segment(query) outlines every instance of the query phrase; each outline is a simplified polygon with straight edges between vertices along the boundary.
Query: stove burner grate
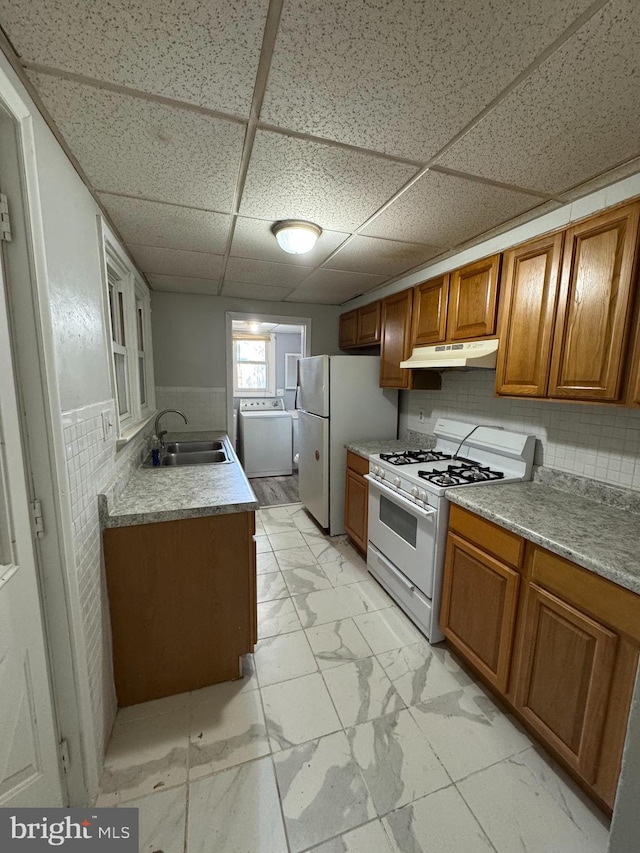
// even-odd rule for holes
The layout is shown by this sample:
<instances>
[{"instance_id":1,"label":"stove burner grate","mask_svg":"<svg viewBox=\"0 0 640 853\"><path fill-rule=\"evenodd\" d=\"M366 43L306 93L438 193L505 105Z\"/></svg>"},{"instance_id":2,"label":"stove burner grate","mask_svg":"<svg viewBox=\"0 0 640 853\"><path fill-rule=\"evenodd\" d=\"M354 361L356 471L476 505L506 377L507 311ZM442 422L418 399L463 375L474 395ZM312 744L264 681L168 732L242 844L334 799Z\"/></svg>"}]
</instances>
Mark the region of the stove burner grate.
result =
<instances>
[{"instance_id":1,"label":"stove burner grate","mask_svg":"<svg viewBox=\"0 0 640 853\"><path fill-rule=\"evenodd\" d=\"M418 476L437 486L450 486L470 484L498 480L504 478L504 472L495 471L472 461L466 461L458 465L449 465L446 471L419 471Z\"/></svg>"},{"instance_id":2,"label":"stove burner grate","mask_svg":"<svg viewBox=\"0 0 640 853\"><path fill-rule=\"evenodd\" d=\"M388 462L393 465L402 465L422 463L452 459L452 455L432 450L409 450L396 453L379 453L380 459Z\"/></svg>"}]
</instances>

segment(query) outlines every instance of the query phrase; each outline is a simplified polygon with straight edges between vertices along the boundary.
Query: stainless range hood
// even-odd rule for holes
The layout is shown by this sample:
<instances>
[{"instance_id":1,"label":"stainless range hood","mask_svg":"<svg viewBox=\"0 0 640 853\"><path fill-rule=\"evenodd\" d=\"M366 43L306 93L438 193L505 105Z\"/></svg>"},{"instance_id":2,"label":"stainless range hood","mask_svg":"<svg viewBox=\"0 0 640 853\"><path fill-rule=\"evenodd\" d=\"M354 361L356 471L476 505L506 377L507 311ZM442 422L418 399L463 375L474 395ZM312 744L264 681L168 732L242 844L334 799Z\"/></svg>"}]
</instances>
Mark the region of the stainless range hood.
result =
<instances>
[{"instance_id":1,"label":"stainless range hood","mask_svg":"<svg viewBox=\"0 0 640 853\"><path fill-rule=\"evenodd\" d=\"M435 345L414 348L411 357L407 360L400 363L400 368L427 369L460 368L476 368L495 369L497 360L498 338L484 340Z\"/></svg>"}]
</instances>

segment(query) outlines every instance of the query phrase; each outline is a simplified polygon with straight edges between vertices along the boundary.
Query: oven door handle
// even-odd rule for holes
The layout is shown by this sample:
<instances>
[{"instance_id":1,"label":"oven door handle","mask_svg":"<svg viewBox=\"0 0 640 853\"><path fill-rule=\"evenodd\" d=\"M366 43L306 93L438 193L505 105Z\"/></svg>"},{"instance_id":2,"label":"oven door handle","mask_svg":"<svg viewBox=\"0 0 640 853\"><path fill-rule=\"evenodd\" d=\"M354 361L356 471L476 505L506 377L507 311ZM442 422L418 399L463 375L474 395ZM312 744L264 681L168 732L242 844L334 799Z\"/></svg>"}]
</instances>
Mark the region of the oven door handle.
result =
<instances>
[{"instance_id":1,"label":"oven door handle","mask_svg":"<svg viewBox=\"0 0 640 853\"><path fill-rule=\"evenodd\" d=\"M404 507L413 514L419 517L426 518L436 515L437 511L435 508L419 506L401 495L397 492L382 483L369 474L367 474L363 477L368 481L370 485L375 487L399 505Z\"/></svg>"}]
</instances>

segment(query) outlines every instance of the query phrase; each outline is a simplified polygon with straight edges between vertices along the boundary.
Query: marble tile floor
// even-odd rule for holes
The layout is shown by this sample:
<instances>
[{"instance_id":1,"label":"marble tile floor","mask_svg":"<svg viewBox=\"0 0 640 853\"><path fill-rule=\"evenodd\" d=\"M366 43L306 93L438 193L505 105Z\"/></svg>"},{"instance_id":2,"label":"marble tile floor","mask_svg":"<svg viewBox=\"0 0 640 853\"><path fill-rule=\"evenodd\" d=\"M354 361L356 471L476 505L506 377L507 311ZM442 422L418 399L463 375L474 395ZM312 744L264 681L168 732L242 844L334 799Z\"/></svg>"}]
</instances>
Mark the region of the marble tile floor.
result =
<instances>
[{"instance_id":1,"label":"marble tile floor","mask_svg":"<svg viewBox=\"0 0 640 853\"><path fill-rule=\"evenodd\" d=\"M473 853L605 853L609 823L519 725L493 702L443 645L431 646L367 573L365 563L343 537L327 538L298 503L257 511L259 640L254 656L246 656L244 679L120 710L108 749L97 804L139 808L142 853Z\"/></svg>"}]
</instances>

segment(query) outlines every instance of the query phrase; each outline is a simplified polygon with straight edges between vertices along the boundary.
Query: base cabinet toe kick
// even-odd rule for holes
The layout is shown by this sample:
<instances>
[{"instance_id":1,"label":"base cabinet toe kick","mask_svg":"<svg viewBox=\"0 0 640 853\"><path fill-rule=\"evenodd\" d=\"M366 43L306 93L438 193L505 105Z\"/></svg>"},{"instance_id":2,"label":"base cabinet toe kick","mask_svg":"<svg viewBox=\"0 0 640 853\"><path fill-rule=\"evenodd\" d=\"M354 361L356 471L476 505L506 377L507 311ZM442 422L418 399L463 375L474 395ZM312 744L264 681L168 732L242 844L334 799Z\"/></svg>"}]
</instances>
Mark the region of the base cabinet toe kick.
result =
<instances>
[{"instance_id":1,"label":"base cabinet toe kick","mask_svg":"<svg viewBox=\"0 0 640 853\"><path fill-rule=\"evenodd\" d=\"M440 617L443 634L456 651L538 740L547 747L604 811L611 814L615 798L630 707L640 655L640 596L460 507L451 506Z\"/></svg>"}]
</instances>

